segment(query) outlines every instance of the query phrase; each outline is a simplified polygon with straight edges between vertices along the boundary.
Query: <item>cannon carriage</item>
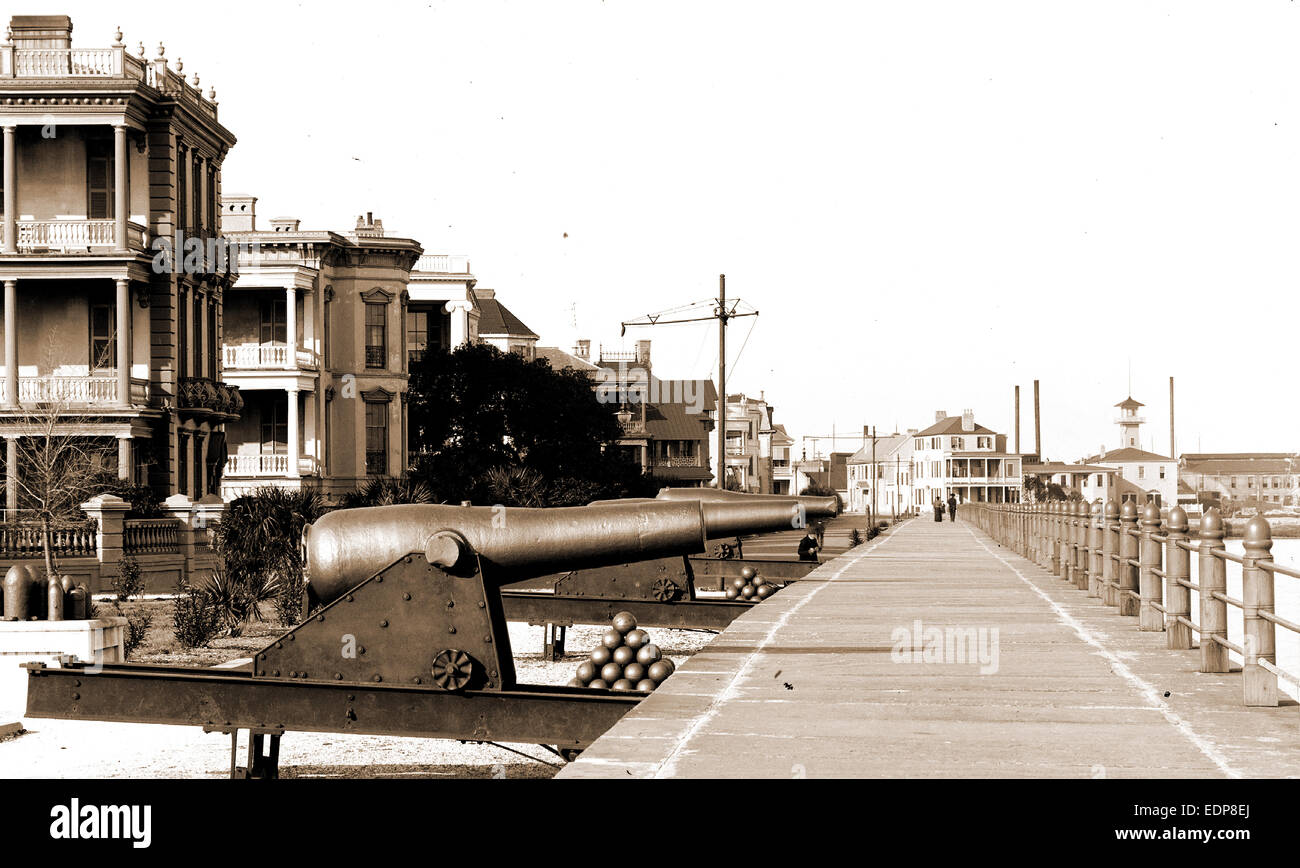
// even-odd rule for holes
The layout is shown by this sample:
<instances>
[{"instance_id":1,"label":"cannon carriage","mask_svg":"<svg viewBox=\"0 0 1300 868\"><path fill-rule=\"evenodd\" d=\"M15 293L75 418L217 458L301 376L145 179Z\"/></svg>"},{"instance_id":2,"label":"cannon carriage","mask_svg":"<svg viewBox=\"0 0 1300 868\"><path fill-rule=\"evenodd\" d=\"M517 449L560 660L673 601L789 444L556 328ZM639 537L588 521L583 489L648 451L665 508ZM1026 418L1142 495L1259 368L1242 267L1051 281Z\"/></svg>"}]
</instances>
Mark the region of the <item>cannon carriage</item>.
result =
<instances>
[{"instance_id":1,"label":"cannon carriage","mask_svg":"<svg viewBox=\"0 0 1300 868\"><path fill-rule=\"evenodd\" d=\"M136 664L71 663L57 668L29 663L28 717L201 726L232 735L232 777L276 777L280 737L294 730L527 743L552 746L567 757L586 747L644 697L643 693L517 683L502 587L567 570L595 570L702 554L711 535L764 532L789 522L791 504L770 504L742 513L693 500L663 500L552 509L409 505L330 512L303 532L306 577L319 604L306 620L268 644L240 668L191 668ZM249 733L247 765L236 766L235 751L241 730Z\"/></svg>"}]
</instances>

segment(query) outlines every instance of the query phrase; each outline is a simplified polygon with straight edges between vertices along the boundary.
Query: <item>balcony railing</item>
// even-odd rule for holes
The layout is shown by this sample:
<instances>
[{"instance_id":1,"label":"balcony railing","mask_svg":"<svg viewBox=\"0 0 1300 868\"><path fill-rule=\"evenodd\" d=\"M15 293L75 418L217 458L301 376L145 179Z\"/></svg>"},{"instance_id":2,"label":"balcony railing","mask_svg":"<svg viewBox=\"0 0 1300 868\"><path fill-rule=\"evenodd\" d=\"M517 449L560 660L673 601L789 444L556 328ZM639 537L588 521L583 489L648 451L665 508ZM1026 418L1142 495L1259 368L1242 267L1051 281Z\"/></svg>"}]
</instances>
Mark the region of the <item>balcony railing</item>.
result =
<instances>
[{"instance_id":1,"label":"balcony railing","mask_svg":"<svg viewBox=\"0 0 1300 868\"><path fill-rule=\"evenodd\" d=\"M227 345L223 347L224 367L228 370L276 370L315 369L319 366L318 354L311 350L303 348L294 349L286 345L269 345L248 344L235 346Z\"/></svg>"},{"instance_id":2,"label":"balcony railing","mask_svg":"<svg viewBox=\"0 0 1300 868\"><path fill-rule=\"evenodd\" d=\"M206 98L198 87L186 81L183 75L169 67L165 56L149 59L127 53L124 45L119 44L106 48L16 48L11 45L0 45L0 78L117 78L138 81L187 105L215 120L218 110L214 91L210 91Z\"/></svg>"},{"instance_id":3,"label":"balcony railing","mask_svg":"<svg viewBox=\"0 0 1300 868\"><path fill-rule=\"evenodd\" d=\"M442 255L430 254L421 256L418 260L414 271L419 272L455 274L468 274L470 270L469 260L466 256L456 255Z\"/></svg>"},{"instance_id":4,"label":"balcony railing","mask_svg":"<svg viewBox=\"0 0 1300 868\"><path fill-rule=\"evenodd\" d=\"M68 255L112 253L116 249L115 220L62 220L17 220L17 251L24 254L41 254L52 253ZM147 230L138 224L127 222L127 246L129 250L140 251L148 249ZM5 228L0 224L0 241L4 238Z\"/></svg>"},{"instance_id":5,"label":"balcony railing","mask_svg":"<svg viewBox=\"0 0 1300 868\"><path fill-rule=\"evenodd\" d=\"M18 381L18 401L20 405L37 404L65 405L71 407L119 405L117 379L115 375L96 374L91 376L54 376L20 377ZM140 406L148 404L150 391L149 381L131 378L130 385L130 405ZM7 402L8 398L7 382L0 377L0 403Z\"/></svg>"},{"instance_id":6,"label":"balcony railing","mask_svg":"<svg viewBox=\"0 0 1300 868\"><path fill-rule=\"evenodd\" d=\"M702 466L699 456L676 456L674 457L660 457L656 459L656 464L662 467L683 468L698 467Z\"/></svg>"},{"instance_id":7,"label":"balcony railing","mask_svg":"<svg viewBox=\"0 0 1300 868\"><path fill-rule=\"evenodd\" d=\"M285 454L258 454L254 455L232 455L228 457L225 470L226 476L255 477L284 477L289 475L289 456Z\"/></svg>"}]
</instances>

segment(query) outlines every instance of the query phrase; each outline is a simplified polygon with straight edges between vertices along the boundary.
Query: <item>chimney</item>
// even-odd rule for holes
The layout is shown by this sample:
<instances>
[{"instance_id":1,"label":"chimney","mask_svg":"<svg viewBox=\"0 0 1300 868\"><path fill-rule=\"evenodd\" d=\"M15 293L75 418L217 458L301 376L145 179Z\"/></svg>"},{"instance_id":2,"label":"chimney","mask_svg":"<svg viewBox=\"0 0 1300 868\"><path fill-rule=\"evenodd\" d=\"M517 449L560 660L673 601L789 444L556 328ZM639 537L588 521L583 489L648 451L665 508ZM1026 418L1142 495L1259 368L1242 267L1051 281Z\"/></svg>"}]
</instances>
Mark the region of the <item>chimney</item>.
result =
<instances>
[{"instance_id":1,"label":"chimney","mask_svg":"<svg viewBox=\"0 0 1300 868\"><path fill-rule=\"evenodd\" d=\"M945 410L937 410L935 414L935 422L938 423L944 421L948 416Z\"/></svg>"},{"instance_id":2,"label":"chimney","mask_svg":"<svg viewBox=\"0 0 1300 868\"><path fill-rule=\"evenodd\" d=\"M251 232L256 231L256 197L240 194L230 194L221 198L221 229L222 233Z\"/></svg>"},{"instance_id":3,"label":"chimney","mask_svg":"<svg viewBox=\"0 0 1300 868\"><path fill-rule=\"evenodd\" d=\"M12 44L15 49L57 49L66 50L71 48L72 20L66 15L13 15L9 26L12 36Z\"/></svg>"},{"instance_id":4,"label":"chimney","mask_svg":"<svg viewBox=\"0 0 1300 868\"><path fill-rule=\"evenodd\" d=\"M1014 450L1016 454L1020 454L1020 424L1021 420L1020 403L1020 388L1017 384L1014 388L1014 414L1015 418L1014 429Z\"/></svg>"},{"instance_id":5,"label":"chimney","mask_svg":"<svg viewBox=\"0 0 1300 868\"><path fill-rule=\"evenodd\" d=\"M964 409L962 415L962 430L966 432L970 432L975 430L975 426L973 409Z\"/></svg>"},{"instance_id":6,"label":"chimney","mask_svg":"<svg viewBox=\"0 0 1300 868\"><path fill-rule=\"evenodd\" d=\"M908 435L914 436L919 433L919 429L913 428L909 428L907 431Z\"/></svg>"},{"instance_id":7,"label":"chimney","mask_svg":"<svg viewBox=\"0 0 1300 868\"><path fill-rule=\"evenodd\" d=\"M495 290L490 288L475 288L473 291L476 298L481 299L495 299Z\"/></svg>"},{"instance_id":8,"label":"chimney","mask_svg":"<svg viewBox=\"0 0 1300 868\"><path fill-rule=\"evenodd\" d=\"M373 217L373 212L367 212L366 214L358 217L356 227L354 234L360 237L383 237L384 235L382 220L378 220Z\"/></svg>"},{"instance_id":9,"label":"chimney","mask_svg":"<svg viewBox=\"0 0 1300 868\"><path fill-rule=\"evenodd\" d=\"M1041 439L1041 419L1039 382L1036 378L1034 381L1034 419L1035 441L1035 454L1041 456L1043 453Z\"/></svg>"},{"instance_id":10,"label":"chimney","mask_svg":"<svg viewBox=\"0 0 1300 868\"><path fill-rule=\"evenodd\" d=\"M298 232L300 225L300 219L291 217L279 217L275 218L271 218L270 222L273 232Z\"/></svg>"},{"instance_id":11,"label":"chimney","mask_svg":"<svg viewBox=\"0 0 1300 868\"><path fill-rule=\"evenodd\" d=\"M580 339L575 342L574 355L581 359L590 361L590 345L591 341L588 339Z\"/></svg>"}]
</instances>

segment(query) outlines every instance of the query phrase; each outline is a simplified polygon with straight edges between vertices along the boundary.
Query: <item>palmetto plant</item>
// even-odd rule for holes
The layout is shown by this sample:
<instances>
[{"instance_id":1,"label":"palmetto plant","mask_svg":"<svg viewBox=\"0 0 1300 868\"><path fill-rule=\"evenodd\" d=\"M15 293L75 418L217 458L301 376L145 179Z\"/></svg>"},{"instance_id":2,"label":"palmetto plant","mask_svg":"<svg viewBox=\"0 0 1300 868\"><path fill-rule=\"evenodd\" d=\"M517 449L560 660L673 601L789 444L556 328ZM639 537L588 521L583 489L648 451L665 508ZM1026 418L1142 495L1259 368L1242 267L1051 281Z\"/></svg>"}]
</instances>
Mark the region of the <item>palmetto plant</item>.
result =
<instances>
[{"instance_id":1,"label":"palmetto plant","mask_svg":"<svg viewBox=\"0 0 1300 868\"><path fill-rule=\"evenodd\" d=\"M382 506L401 504L432 504L437 502L433 489L423 482L404 477L400 479L381 477L372 480L359 489L343 495L340 501L340 507L347 508Z\"/></svg>"},{"instance_id":2,"label":"palmetto plant","mask_svg":"<svg viewBox=\"0 0 1300 868\"><path fill-rule=\"evenodd\" d=\"M226 564L225 574L209 584L222 600L232 602L231 615L238 616L240 625L259 617L258 604L274 599L282 623L289 625L298 621L303 590L303 567L300 542L304 525L315 521L325 510L323 498L314 490L294 490L265 487L230 503L214 533L214 545Z\"/></svg>"}]
</instances>

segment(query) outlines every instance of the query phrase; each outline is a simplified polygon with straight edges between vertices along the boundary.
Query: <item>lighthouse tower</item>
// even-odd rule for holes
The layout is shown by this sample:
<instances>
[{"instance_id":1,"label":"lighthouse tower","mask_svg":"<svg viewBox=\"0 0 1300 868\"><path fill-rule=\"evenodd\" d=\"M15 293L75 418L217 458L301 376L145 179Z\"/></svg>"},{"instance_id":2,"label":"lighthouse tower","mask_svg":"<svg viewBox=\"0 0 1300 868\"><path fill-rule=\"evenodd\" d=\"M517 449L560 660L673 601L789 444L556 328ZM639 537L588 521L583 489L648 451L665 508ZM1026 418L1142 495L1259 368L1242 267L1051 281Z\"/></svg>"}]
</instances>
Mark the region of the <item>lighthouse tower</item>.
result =
<instances>
[{"instance_id":1,"label":"lighthouse tower","mask_svg":"<svg viewBox=\"0 0 1300 868\"><path fill-rule=\"evenodd\" d=\"M1145 421L1144 417L1138 415L1139 408L1145 406L1130 396L1115 406L1120 409L1120 415L1116 420L1121 432L1120 448L1134 447L1139 449L1140 439L1139 428Z\"/></svg>"}]
</instances>

